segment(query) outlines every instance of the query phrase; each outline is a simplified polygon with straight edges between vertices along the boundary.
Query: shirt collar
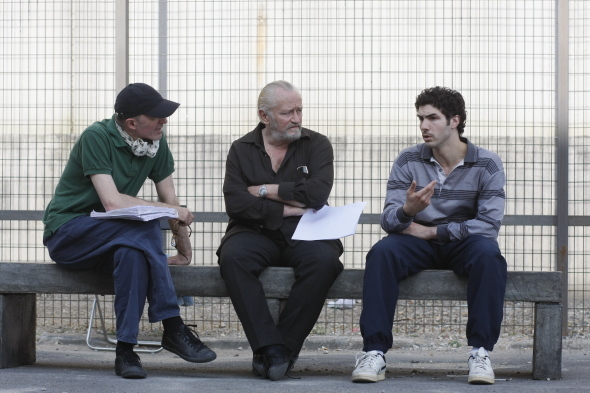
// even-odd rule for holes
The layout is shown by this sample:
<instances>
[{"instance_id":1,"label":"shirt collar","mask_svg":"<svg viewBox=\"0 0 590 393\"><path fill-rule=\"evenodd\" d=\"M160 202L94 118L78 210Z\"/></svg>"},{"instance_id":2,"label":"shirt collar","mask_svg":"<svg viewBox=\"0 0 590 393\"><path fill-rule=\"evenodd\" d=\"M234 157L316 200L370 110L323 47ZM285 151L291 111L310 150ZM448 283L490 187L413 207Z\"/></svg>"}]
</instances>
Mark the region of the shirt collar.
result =
<instances>
[{"instance_id":1,"label":"shirt collar","mask_svg":"<svg viewBox=\"0 0 590 393\"><path fill-rule=\"evenodd\" d=\"M475 146L466 138L460 136L460 140L465 143L467 143L467 152L465 157L463 160L464 163L472 162L472 163L477 161L477 150ZM425 144L422 144L420 155L423 160L429 161L433 158L432 149Z\"/></svg>"},{"instance_id":2,"label":"shirt collar","mask_svg":"<svg viewBox=\"0 0 590 393\"><path fill-rule=\"evenodd\" d=\"M115 118L116 115L113 115L111 119L108 121L107 126L107 130L110 137L116 147L124 147L128 146L124 139L123 138L120 134L116 127Z\"/></svg>"},{"instance_id":3,"label":"shirt collar","mask_svg":"<svg viewBox=\"0 0 590 393\"><path fill-rule=\"evenodd\" d=\"M262 135L262 131L265 127L265 123L259 122L256 128L252 132L247 134L242 138L241 137L241 142L246 143L253 143L260 147L264 149L264 144ZM308 129L302 127L301 131L301 135L300 139L305 138L310 138L310 133Z\"/></svg>"}]
</instances>

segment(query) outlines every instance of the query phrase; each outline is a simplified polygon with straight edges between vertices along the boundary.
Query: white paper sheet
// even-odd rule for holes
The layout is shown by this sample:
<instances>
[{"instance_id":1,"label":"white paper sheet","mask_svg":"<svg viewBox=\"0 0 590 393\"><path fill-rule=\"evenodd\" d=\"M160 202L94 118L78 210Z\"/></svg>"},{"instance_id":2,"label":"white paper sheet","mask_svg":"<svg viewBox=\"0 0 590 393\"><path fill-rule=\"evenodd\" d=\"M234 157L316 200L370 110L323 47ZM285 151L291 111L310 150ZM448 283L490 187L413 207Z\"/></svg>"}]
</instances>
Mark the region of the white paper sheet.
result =
<instances>
[{"instance_id":1,"label":"white paper sheet","mask_svg":"<svg viewBox=\"0 0 590 393\"><path fill-rule=\"evenodd\" d=\"M318 211L308 210L302 217L292 237L293 240L325 240L342 238L354 234L362 211L367 204L366 202L358 202L340 207L325 206Z\"/></svg>"},{"instance_id":2,"label":"white paper sheet","mask_svg":"<svg viewBox=\"0 0 590 393\"><path fill-rule=\"evenodd\" d=\"M172 208L145 206L138 205L133 207L118 209L107 212L100 212L92 211L90 216L96 219L123 219L144 221L148 221L156 219L161 219L178 218L178 211Z\"/></svg>"}]
</instances>

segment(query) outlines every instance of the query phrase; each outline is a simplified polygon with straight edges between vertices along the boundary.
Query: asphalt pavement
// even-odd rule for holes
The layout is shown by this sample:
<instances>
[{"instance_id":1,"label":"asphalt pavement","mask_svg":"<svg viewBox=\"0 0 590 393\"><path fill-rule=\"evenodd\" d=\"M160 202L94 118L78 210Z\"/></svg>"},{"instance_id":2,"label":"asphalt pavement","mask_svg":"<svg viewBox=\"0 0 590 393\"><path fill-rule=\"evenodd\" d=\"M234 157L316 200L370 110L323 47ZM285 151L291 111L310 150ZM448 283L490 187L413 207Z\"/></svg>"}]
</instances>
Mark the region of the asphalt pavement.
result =
<instances>
[{"instance_id":1,"label":"asphalt pavement","mask_svg":"<svg viewBox=\"0 0 590 393\"><path fill-rule=\"evenodd\" d=\"M415 339L399 339L394 344L394 349L387 354L388 370L385 381L369 384L355 384L350 380L355 354L360 347L359 337L310 337L294 369L289 376L275 382L251 375L251 352L245 339L204 340L219 355L215 361L205 364L189 364L173 354L163 351L156 354L140 354L143 365L149 376L142 380L126 380L114 374L114 352L90 350L78 336L60 336L42 335L37 345L37 360L35 364L0 370L0 393L28 393L32 392L61 393L94 392L104 393L195 392L387 392L590 392L590 339L564 340L562 381L531 380L532 348L527 340L501 340L491 357L496 375L496 384L488 386L467 384L467 348Z\"/></svg>"}]
</instances>

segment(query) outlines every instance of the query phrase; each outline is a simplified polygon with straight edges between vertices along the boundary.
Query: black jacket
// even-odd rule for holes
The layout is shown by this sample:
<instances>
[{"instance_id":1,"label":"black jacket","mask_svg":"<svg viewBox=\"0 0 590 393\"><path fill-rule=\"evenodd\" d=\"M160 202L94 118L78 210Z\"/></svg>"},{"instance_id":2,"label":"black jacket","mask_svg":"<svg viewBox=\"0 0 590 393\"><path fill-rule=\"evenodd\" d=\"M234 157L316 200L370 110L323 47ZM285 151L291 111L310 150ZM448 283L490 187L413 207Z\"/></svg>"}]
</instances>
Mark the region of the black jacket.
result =
<instances>
[{"instance_id":1,"label":"black jacket","mask_svg":"<svg viewBox=\"0 0 590 393\"><path fill-rule=\"evenodd\" d=\"M259 232L264 228L271 230L280 230L290 245L297 244L291 238L301 217L283 217L283 203L251 195L247 189L250 185L279 184L279 195L282 199L298 201L313 209L319 210L326 204L333 185L334 175L333 162L334 158L332 146L327 137L305 128L302 129L300 139L290 144L278 173L274 173L270 158L265 150L262 135L263 123L259 123L255 129L239 139L233 142L227 157L225 178L223 188L226 211L230 219L225 235L221 242L221 247L225 239L234 234L245 231ZM307 174L302 168L307 167Z\"/></svg>"}]
</instances>

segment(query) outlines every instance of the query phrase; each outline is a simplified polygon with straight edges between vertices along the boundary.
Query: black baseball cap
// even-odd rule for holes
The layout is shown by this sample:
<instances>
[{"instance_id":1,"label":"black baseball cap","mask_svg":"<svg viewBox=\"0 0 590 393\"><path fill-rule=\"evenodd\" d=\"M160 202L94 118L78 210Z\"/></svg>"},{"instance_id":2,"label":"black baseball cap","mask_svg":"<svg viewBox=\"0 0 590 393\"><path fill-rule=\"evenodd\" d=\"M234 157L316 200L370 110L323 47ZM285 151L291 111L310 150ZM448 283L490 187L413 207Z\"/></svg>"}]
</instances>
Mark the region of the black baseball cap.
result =
<instances>
[{"instance_id":1,"label":"black baseball cap","mask_svg":"<svg viewBox=\"0 0 590 393\"><path fill-rule=\"evenodd\" d=\"M154 88L144 83L132 83L125 87L117 96L114 108L118 117L122 119L126 119L144 114L150 116L160 118L165 118L171 116L181 104L163 98Z\"/></svg>"}]
</instances>

